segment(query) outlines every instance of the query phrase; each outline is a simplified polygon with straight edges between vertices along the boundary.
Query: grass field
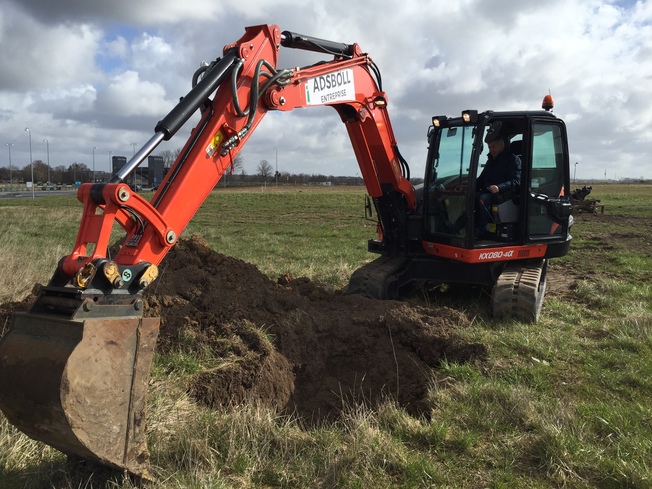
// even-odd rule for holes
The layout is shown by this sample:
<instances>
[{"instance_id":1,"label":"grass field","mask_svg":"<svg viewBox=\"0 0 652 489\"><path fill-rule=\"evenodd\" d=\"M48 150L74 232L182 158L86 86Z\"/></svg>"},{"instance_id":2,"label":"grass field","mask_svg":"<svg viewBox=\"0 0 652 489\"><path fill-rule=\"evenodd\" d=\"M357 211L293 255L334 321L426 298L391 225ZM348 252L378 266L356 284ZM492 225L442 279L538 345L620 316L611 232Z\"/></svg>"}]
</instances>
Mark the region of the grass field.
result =
<instances>
[{"instance_id":1,"label":"grass field","mask_svg":"<svg viewBox=\"0 0 652 489\"><path fill-rule=\"evenodd\" d=\"M170 362L185 363L191 359L157 357L149 393L149 443L157 484L161 488L302 487L388 488L393 487L510 488L652 488L652 310L652 185L594 185L590 198L600 198L606 213L576 216L571 253L551 263L549 292L538 324L530 325L511 320L497 322L486 317L486 303L464 289L429 290L409 300L421 304L446 305L465 311L475 325L463 333L469 341L486 344L490 357L479 364L446 363L433 371L428 397L430 417L413 418L390 402L373 411L352 405L337 423L306 427L298 420L250 405L233 411L210 411L194 404L184 392L179 372ZM363 188L272 188L214 192L191 223L185 235L201 234L216 251L254 263L272 278L282 275L305 276L336 289L344 286L352 270L374 257L366 253L366 240L374 235L375 224L363 219ZM72 197L49 197L34 200L0 199L0 304L24 299L35 282L47 282L60 258L71 251L82 206ZM114 474L66 464L65 456L18 433L0 415L0 488L129 488L134 483Z\"/></svg>"}]
</instances>

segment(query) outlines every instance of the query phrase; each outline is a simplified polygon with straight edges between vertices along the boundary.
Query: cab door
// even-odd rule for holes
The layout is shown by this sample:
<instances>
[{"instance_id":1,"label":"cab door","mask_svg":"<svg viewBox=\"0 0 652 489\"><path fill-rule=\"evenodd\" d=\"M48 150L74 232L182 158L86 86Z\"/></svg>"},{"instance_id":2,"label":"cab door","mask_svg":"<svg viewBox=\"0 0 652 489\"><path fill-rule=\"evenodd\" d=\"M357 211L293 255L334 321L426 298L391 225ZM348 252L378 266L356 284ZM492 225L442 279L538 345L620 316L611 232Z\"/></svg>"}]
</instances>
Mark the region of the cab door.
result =
<instances>
[{"instance_id":1,"label":"cab door","mask_svg":"<svg viewBox=\"0 0 652 489\"><path fill-rule=\"evenodd\" d=\"M470 177L475 174L475 162L477 158L475 144L478 132L477 127L473 125L451 126L437 131L432 135L428 161L428 171L426 175L424 202L424 230L428 240L461 247L466 246L469 227L472 223L469 217L473 212L471 196L475 178Z\"/></svg>"},{"instance_id":2,"label":"cab door","mask_svg":"<svg viewBox=\"0 0 652 489\"><path fill-rule=\"evenodd\" d=\"M550 120L536 118L530 121L530 138L529 151L523 155L528 168L527 191L526 240L531 243L566 241L567 238L571 211L569 181L569 162L567 138L565 125L558 119Z\"/></svg>"}]
</instances>

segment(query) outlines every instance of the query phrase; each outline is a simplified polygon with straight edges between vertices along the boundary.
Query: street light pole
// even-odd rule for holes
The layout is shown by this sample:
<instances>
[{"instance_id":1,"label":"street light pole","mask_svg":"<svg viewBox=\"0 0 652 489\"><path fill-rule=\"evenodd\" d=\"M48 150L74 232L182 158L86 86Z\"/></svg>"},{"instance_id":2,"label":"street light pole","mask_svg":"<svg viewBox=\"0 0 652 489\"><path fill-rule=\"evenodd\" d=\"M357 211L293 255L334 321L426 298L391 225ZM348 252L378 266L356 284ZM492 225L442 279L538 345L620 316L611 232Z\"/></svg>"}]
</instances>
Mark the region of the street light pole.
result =
<instances>
[{"instance_id":1,"label":"street light pole","mask_svg":"<svg viewBox=\"0 0 652 489\"><path fill-rule=\"evenodd\" d=\"M27 126L24 130L28 132L29 140L30 163L31 167L31 173L32 195L33 200L35 197L35 192L33 164L32 149L31 136L31 132L30 130Z\"/></svg>"},{"instance_id":2,"label":"street light pole","mask_svg":"<svg viewBox=\"0 0 652 489\"><path fill-rule=\"evenodd\" d=\"M578 162L575 162L574 167L574 172L573 183L576 183L576 173Z\"/></svg>"},{"instance_id":3,"label":"street light pole","mask_svg":"<svg viewBox=\"0 0 652 489\"><path fill-rule=\"evenodd\" d=\"M48 139L42 139L44 140L42 141L46 143L47 157L47 161L48 171L47 182L48 192L52 191L51 190L50 173L50 168L49 149L49 143Z\"/></svg>"},{"instance_id":4,"label":"street light pole","mask_svg":"<svg viewBox=\"0 0 652 489\"><path fill-rule=\"evenodd\" d=\"M11 146L15 145L12 143L6 143L4 144L8 147L9 157L9 161L10 181L10 191L12 191L13 187L12 165L11 160Z\"/></svg>"},{"instance_id":5,"label":"street light pole","mask_svg":"<svg viewBox=\"0 0 652 489\"><path fill-rule=\"evenodd\" d=\"M278 186L278 152L277 148L274 148L275 152L275 172L276 186Z\"/></svg>"},{"instance_id":6,"label":"street light pole","mask_svg":"<svg viewBox=\"0 0 652 489\"><path fill-rule=\"evenodd\" d=\"M134 189L136 189L138 188L137 179L138 170L136 167L136 169L134 172ZM133 148L133 154L135 157L137 143L133 142L135 143L130 143ZM141 185L142 183L142 170L141 172Z\"/></svg>"},{"instance_id":7,"label":"street light pole","mask_svg":"<svg viewBox=\"0 0 652 489\"><path fill-rule=\"evenodd\" d=\"M97 148L95 147L93 147L92 152L92 158L93 176L93 183L96 183L95 161L95 152Z\"/></svg>"}]
</instances>

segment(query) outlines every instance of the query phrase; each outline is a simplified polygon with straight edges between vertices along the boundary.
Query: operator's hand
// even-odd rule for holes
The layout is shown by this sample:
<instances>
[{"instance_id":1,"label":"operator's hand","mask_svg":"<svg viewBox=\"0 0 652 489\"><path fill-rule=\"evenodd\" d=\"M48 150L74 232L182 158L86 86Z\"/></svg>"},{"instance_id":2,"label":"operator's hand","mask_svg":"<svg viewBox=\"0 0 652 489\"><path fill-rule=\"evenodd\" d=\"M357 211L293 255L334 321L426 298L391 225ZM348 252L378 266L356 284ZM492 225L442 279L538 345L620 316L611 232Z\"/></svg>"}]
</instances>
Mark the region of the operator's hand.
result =
<instances>
[{"instance_id":1,"label":"operator's hand","mask_svg":"<svg viewBox=\"0 0 652 489\"><path fill-rule=\"evenodd\" d=\"M499 187L496 185L490 185L487 189L489 192L494 193L498 193L499 191Z\"/></svg>"}]
</instances>

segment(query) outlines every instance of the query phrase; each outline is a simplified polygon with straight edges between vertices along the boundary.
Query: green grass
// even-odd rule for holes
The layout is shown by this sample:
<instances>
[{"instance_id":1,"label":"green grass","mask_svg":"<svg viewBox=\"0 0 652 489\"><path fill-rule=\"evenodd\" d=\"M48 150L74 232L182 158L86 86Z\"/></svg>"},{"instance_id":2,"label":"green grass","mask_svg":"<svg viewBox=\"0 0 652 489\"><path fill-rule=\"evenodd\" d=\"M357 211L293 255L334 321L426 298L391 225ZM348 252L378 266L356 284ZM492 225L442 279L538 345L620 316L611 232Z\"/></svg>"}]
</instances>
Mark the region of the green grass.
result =
<instances>
[{"instance_id":1,"label":"green grass","mask_svg":"<svg viewBox=\"0 0 652 489\"><path fill-rule=\"evenodd\" d=\"M649 232L652 215L652 185L594 185L591 195L605 205L605 215L582 216L573 227L574 242L569 255L551 264L552 276L569 279L569 288L546 299L539 323L531 325L512 320L496 321L478 314L471 327L459 332L467 340L486 344L490 355L486 362L475 364L446 363L433 371L428 396L430 416L416 419L389 401L375 412L352 405L338 423L307 426L290 416L282 417L253 404L229 411L209 411L194 404L183 391L184 379L218 360L208 353L196 356L178 353L156 356L149 393L148 441L158 488L350 487L627 488L652 488L652 259ZM213 192L185 233L200 233L216 251L252 262L273 278L284 273L309 277L335 288L343 287L351 271L372 258L366 251L366 240L374 235L374 225L363 218L363 189L284 189ZM59 258L71 250L82 206L73 198L45 198L34 201L0 200L0 268L12 271L1 275L0 292L4 301L22 299L34 282L48 280ZM67 464L62 454L20 435L3 419L0 425L0 487L129 488L134 485L121 477ZM446 305L472 313L487 311L480 292L451 287L410 301L421 304ZM196 338L183 337L179 343L196 350Z\"/></svg>"},{"instance_id":2,"label":"green grass","mask_svg":"<svg viewBox=\"0 0 652 489\"><path fill-rule=\"evenodd\" d=\"M326 285L338 288L344 286L353 270L371 258L366 250L366 240L375 236L375 223L364 219L364 194L360 189L318 192L310 189L295 188L289 191L276 190L245 192L215 192L188 226L186 235L199 233L217 250L224 254L237 257L254 264L264 273L274 277L288 273L295 277L302 276L318 280Z\"/></svg>"}]
</instances>

